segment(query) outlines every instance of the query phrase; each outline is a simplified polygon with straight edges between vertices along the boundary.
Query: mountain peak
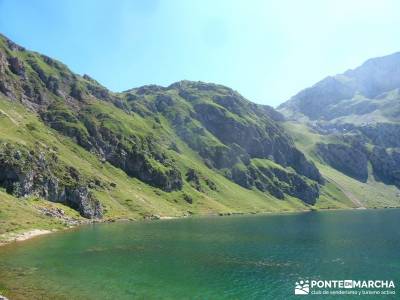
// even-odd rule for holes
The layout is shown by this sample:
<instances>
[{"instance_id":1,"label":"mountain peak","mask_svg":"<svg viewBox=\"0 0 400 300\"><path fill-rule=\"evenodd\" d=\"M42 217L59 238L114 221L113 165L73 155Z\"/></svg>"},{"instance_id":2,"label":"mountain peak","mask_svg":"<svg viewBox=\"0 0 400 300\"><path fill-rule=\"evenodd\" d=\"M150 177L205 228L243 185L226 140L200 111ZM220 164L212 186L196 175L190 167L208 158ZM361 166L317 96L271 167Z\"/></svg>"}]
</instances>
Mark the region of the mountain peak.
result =
<instances>
[{"instance_id":1,"label":"mountain peak","mask_svg":"<svg viewBox=\"0 0 400 300\"><path fill-rule=\"evenodd\" d=\"M390 55L369 59L360 66L337 75L327 77L311 87L301 91L289 100L278 107L278 110L289 118L304 118L312 120L332 120L345 117L352 115L365 115L373 113L378 114L382 111L390 104L385 97L381 98L383 94L393 96L396 89L400 88L400 51ZM363 110L360 106L364 106Z\"/></svg>"}]
</instances>

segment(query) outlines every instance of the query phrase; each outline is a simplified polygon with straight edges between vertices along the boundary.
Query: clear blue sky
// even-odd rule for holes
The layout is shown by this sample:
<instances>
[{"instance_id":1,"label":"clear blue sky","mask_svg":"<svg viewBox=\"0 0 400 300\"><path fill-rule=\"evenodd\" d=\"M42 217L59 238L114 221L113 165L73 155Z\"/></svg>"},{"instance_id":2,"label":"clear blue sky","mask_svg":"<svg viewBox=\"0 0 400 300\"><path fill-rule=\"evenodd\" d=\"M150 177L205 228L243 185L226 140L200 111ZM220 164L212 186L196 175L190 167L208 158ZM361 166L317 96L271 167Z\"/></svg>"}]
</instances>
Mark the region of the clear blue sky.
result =
<instances>
[{"instance_id":1,"label":"clear blue sky","mask_svg":"<svg viewBox=\"0 0 400 300\"><path fill-rule=\"evenodd\" d=\"M370 57L380 56L400 51L400 1L394 0L301 0L252 1L218 0L103 0L0 0L0 31L21 45L61 60L77 73L88 74L113 91L120 91L146 84L168 85L173 82L184 79L219 83L232 87L254 102L276 106L300 90L329 75L336 74L358 65Z\"/></svg>"}]
</instances>

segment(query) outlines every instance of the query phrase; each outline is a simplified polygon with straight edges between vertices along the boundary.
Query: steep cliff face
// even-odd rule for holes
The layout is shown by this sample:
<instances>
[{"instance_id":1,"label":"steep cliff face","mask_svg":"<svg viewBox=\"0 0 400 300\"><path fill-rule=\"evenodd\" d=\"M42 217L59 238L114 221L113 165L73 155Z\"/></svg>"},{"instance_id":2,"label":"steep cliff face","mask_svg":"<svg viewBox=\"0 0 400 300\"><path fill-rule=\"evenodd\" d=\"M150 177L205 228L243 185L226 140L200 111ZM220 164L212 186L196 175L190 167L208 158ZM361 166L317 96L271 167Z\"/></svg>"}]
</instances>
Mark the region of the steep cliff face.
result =
<instances>
[{"instance_id":1,"label":"steep cliff face","mask_svg":"<svg viewBox=\"0 0 400 300\"><path fill-rule=\"evenodd\" d=\"M22 104L25 110L39 118L38 122L45 125L45 135L26 124L23 133L31 133L41 139L50 134L61 140L66 137L86 153L97 158L88 164L103 176L101 167L108 168L108 164L145 184L146 191L154 189L156 197L162 195L185 213L194 207L200 211L227 197L226 186L231 184L243 194L249 193L249 198L262 196L265 201L284 200L289 196L299 199L304 204L315 204L319 196L319 185L325 183L316 167L296 147L281 125L282 115L270 107L252 103L233 90L224 86L200 82L181 81L166 87L152 85L137 88L121 93L113 93L87 75L81 76L73 73L63 64L46 56L26 50L0 35L0 96L11 103ZM128 210L147 205L147 209L156 210L157 205L121 200L104 186L97 186L87 179L93 170L81 172L79 167L69 175L67 170L75 163L63 157L64 153L53 153L35 149L32 143L24 146L24 141L4 132L2 143L18 148L25 147L23 152L32 153L15 165L14 155L5 155L6 147L1 149L3 174L1 178L1 186L14 196L35 196L66 204L80 212L83 216L93 218L112 213L107 209L102 210L101 200L95 198L96 190L110 202L108 207L120 207L112 201L126 201L122 206ZM18 129L22 122L14 122L7 112L0 111L0 115ZM43 164L39 156L42 152L50 165ZM65 178L74 178L72 174L80 174L74 179L64 181ZM79 151L68 146L71 151Z\"/></svg>"},{"instance_id":2,"label":"steep cliff face","mask_svg":"<svg viewBox=\"0 0 400 300\"><path fill-rule=\"evenodd\" d=\"M326 163L345 174L349 176L364 182L368 180L368 160L367 156L363 150L365 150L351 145L341 144L323 144L321 143L316 145L316 151Z\"/></svg>"},{"instance_id":3,"label":"steep cliff face","mask_svg":"<svg viewBox=\"0 0 400 300\"><path fill-rule=\"evenodd\" d=\"M34 149L28 149L21 145L16 144L2 143L0 146L0 187L3 187L9 193L18 197L33 196L42 198L54 202L59 202L79 211L82 216L88 218L101 218L103 213L101 204L93 195L89 190L89 186L100 188L104 184L98 179L90 180L81 175L74 167L65 165L59 161L55 151L42 149L38 146Z\"/></svg>"},{"instance_id":4,"label":"steep cliff face","mask_svg":"<svg viewBox=\"0 0 400 300\"><path fill-rule=\"evenodd\" d=\"M373 167L374 174L376 178L387 184L391 184L395 185L400 189L400 149L398 148L387 149L377 146L376 146L371 153L370 158L371 163Z\"/></svg>"}]
</instances>

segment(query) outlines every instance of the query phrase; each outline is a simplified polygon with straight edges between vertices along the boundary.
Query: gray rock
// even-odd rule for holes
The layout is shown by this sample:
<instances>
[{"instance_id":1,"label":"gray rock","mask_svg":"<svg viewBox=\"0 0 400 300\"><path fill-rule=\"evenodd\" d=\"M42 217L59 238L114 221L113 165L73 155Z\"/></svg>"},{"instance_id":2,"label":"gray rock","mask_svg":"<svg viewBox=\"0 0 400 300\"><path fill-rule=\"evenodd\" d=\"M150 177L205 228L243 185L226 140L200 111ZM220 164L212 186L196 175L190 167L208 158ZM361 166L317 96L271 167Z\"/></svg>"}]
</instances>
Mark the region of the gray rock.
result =
<instances>
[{"instance_id":1,"label":"gray rock","mask_svg":"<svg viewBox=\"0 0 400 300\"><path fill-rule=\"evenodd\" d=\"M373 168L373 172L376 179L381 181L387 184L393 184L400 188L400 149L398 148L388 150L382 147L375 146L369 158Z\"/></svg>"},{"instance_id":2,"label":"gray rock","mask_svg":"<svg viewBox=\"0 0 400 300\"><path fill-rule=\"evenodd\" d=\"M316 144L316 151L323 160L328 164L339 171L347 175L363 182L366 182L368 178L368 160L367 156L365 152L356 147L352 147L344 144Z\"/></svg>"},{"instance_id":3,"label":"gray rock","mask_svg":"<svg viewBox=\"0 0 400 300\"><path fill-rule=\"evenodd\" d=\"M65 168L63 176L57 175L51 156L47 156L43 151L32 151L28 152L26 149L4 144L0 146L0 186L5 188L7 192L18 197L34 196L42 198L50 201L63 203L79 211L81 215L87 218L101 218L103 213L101 204L91 193L88 186L77 171L72 168ZM65 176L70 176L69 180L63 182ZM62 165L58 165L57 170L59 172Z\"/></svg>"},{"instance_id":4,"label":"gray rock","mask_svg":"<svg viewBox=\"0 0 400 300\"><path fill-rule=\"evenodd\" d=\"M15 57L10 57L8 60L10 70L15 74L20 76L24 76L25 72L25 68L23 63L19 58Z\"/></svg>"}]
</instances>

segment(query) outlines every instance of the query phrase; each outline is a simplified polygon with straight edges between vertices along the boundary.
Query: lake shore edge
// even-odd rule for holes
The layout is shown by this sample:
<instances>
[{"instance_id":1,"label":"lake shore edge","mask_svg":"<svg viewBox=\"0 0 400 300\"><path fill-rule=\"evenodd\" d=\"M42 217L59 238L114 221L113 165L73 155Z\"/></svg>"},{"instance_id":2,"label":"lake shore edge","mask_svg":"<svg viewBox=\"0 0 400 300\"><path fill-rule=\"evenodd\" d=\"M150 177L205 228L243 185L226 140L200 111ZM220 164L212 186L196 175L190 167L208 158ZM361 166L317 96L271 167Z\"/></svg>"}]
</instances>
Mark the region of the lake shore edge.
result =
<instances>
[{"instance_id":1,"label":"lake shore edge","mask_svg":"<svg viewBox=\"0 0 400 300\"><path fill-rule=\"evenodd\" d=\"M399 209L400 207L376 207L372 208L358 207L352 208L331 208L311 209L288 211L273 212L269 211L261 212L236 212L222 213L202 214L175 216L159 216L157 215L141 219L120 218L104 219L106 220L97 219L89 220L80 222L61 229L39 229L35 228L29 229L19 232L11 232L0 235L0 247L7 245L32 239L41 236L57 232L61 232L78 228L82 226L99 223L131 222L148 221L163 221L177 219L192 218L196 217L200 218L205 217L225 217L232 216L261 215L279 215L325 211L341 211L364 210L389 209Z\"/></svg>"},{"instance_id":2,"label":"lake shore edge","mask_svg":"<svg viewBox=\"0 0 400 300\"><path fill-rule=\"evenodd\" d=\"M23 241L39 236L52 233L58 231L58 229L49 230L47 229L32 229L28 230L16 233L17 232L6 233L8 234L3 234L0 238L0 246L3 246L11 243Z\"/></svg>"}]
</instances>

